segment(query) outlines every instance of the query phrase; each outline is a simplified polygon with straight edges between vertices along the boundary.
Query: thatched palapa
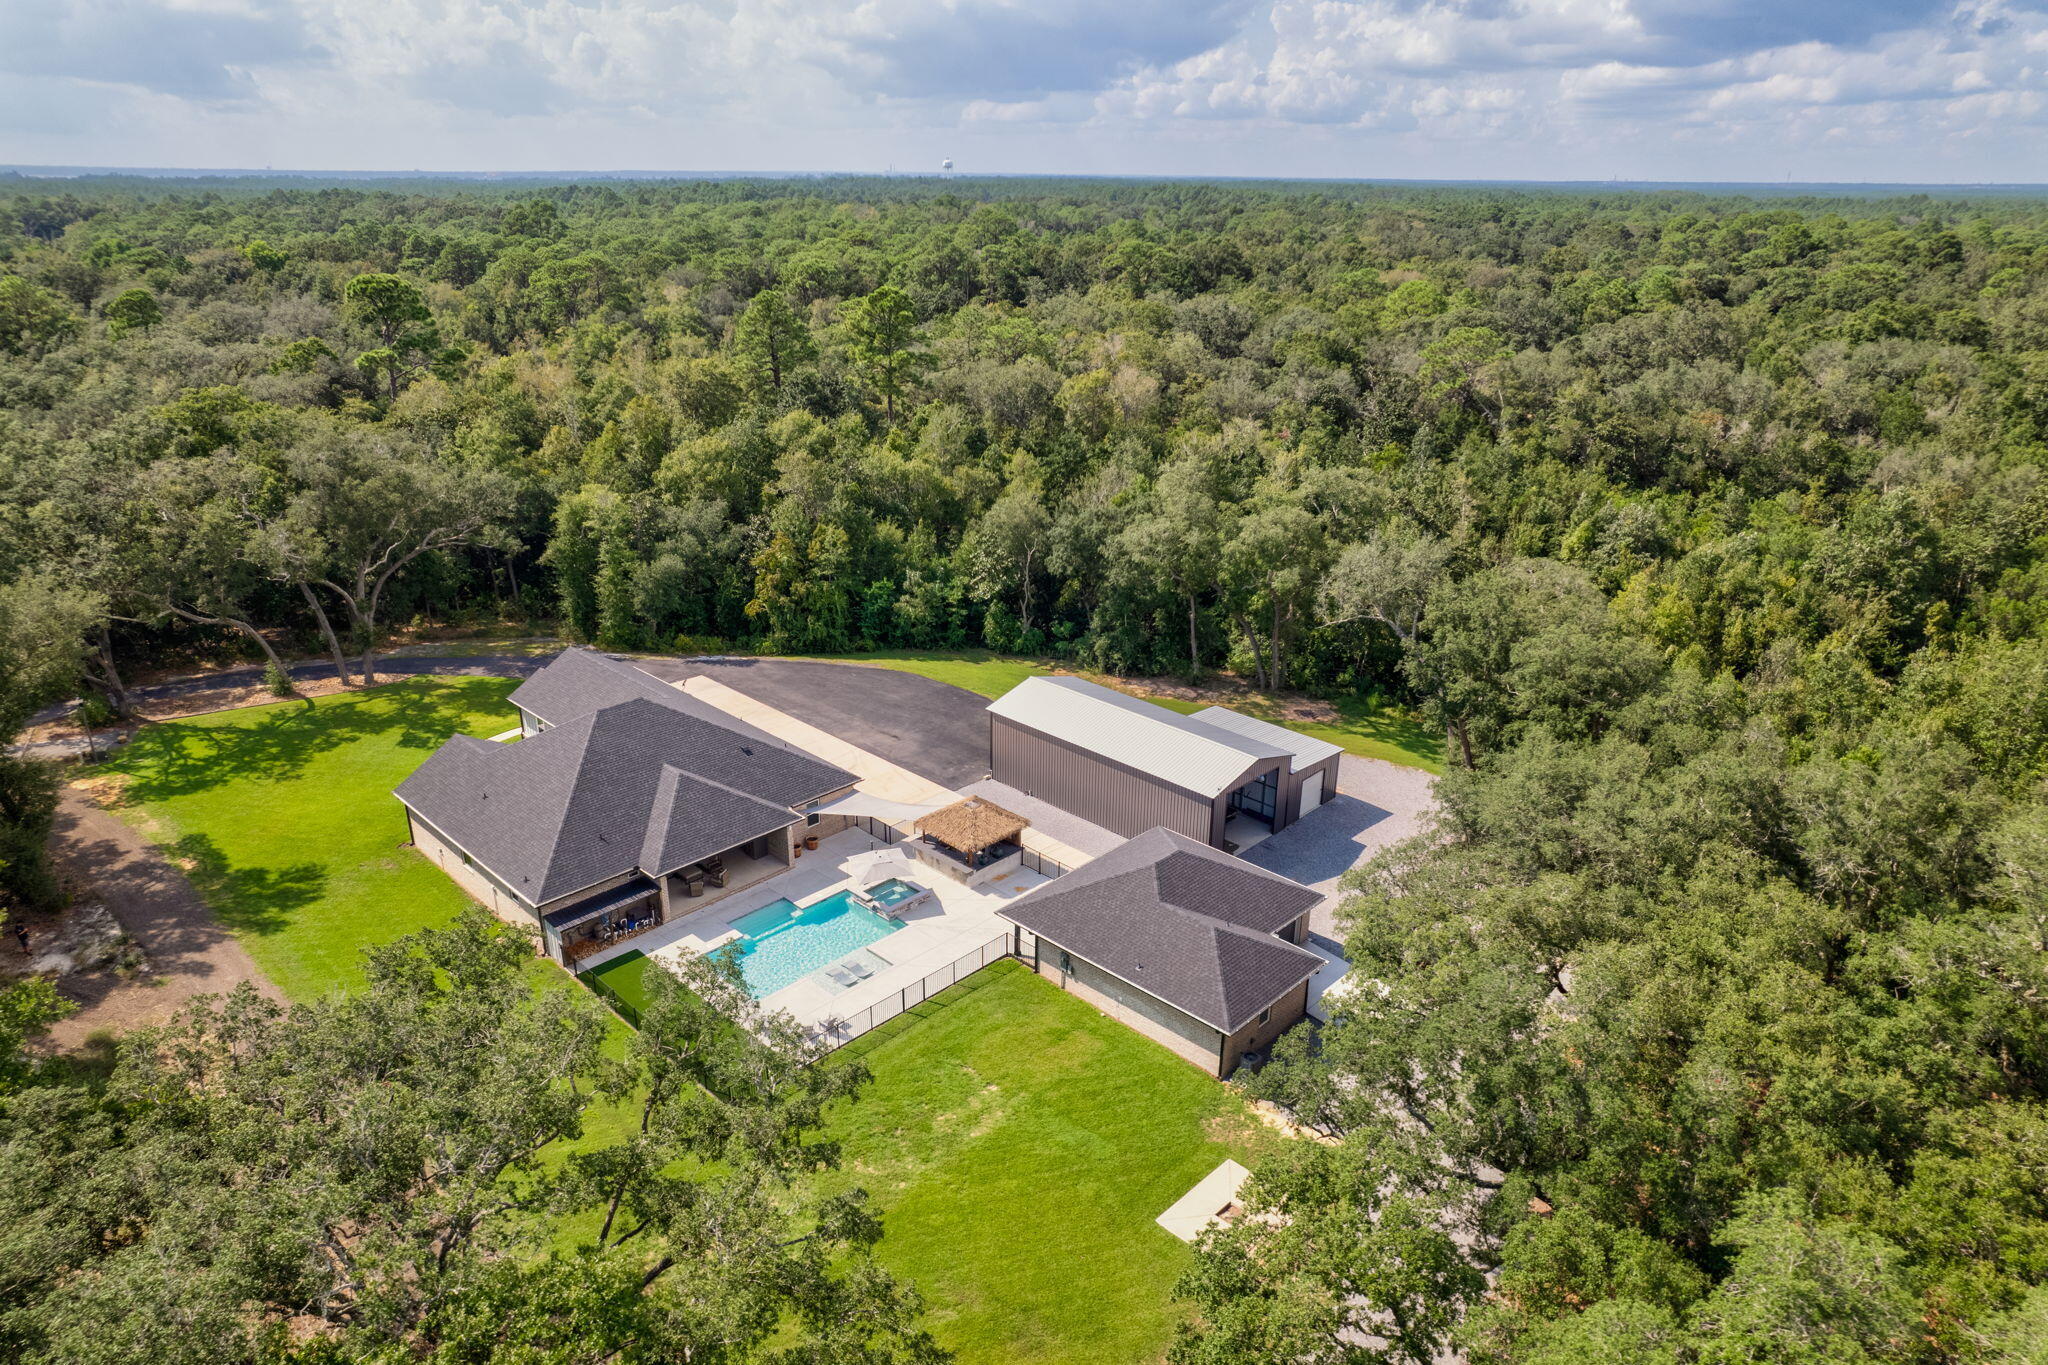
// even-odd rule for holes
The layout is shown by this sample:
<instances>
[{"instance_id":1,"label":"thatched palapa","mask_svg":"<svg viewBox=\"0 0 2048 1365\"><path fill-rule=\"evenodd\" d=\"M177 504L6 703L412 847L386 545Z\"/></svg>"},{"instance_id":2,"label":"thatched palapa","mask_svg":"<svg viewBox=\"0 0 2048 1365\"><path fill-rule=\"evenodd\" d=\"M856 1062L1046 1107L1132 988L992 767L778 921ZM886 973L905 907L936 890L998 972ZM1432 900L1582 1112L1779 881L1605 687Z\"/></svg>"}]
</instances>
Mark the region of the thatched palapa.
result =
<instances>
[{"instance_id":1,"label":"thatched palapa","mask_svg":"<svg viewBox=\"0 0 2048 1365\"><path fill-rule=\"evenodd\" d=\"M914 824L918 832L963 854L970 856L996 844L1016 840L1029 823L1025 818L983 799L970 797L921 817Z\"/></svg>"}]
</instances>

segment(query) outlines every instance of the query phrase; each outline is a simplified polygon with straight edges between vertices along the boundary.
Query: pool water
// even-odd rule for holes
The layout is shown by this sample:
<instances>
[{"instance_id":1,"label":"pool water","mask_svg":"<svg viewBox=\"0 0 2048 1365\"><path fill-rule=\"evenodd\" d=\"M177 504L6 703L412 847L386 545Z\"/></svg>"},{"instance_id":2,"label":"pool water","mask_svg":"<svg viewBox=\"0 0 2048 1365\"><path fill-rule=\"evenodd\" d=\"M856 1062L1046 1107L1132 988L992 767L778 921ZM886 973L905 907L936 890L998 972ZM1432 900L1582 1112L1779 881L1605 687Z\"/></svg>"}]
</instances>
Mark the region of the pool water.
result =
<instances>
[{"instance_id":1,"label":"pool water","mask_svg":"<svg viewBox=\"0 0 2048 1365\"><path fill-rule=\"evenodd\" d=\"M750 993L759 1000L903 927L856 904L850 893L843 891L802 909L786 898L741 917L732 925L744 937L731 946Z\"/></svg>"},{"instance_id":2,"label":"pool water","mask_svg":"<svg viewBox=\"0 0 2048 1365\"><path fill-rule=\"evenodd\" d=\"M867 889L865 894L873 902L886 907L896 905L918 894L921 888L901 880L892 878Z\"/></svg>"}]
</instances>

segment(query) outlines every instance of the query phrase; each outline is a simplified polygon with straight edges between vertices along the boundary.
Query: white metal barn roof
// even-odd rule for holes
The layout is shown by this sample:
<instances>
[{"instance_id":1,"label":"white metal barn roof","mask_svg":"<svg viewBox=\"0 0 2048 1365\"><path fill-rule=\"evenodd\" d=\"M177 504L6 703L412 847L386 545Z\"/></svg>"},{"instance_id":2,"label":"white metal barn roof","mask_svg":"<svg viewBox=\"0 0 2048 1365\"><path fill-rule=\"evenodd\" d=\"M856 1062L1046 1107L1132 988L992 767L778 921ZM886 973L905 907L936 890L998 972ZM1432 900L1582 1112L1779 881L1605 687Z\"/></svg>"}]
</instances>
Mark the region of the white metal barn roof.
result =
<instances>
[{"instance_id":1,"label":"white metal barn roof","mask_svg":"<svg viewBox=\"0 0 2048 1365\"><path fill-rule=\"evenodd\" d=\"M1307 736L1273 723L1217 706L1211 706L1190 715L1189 719L1278 747L1293 755L1291 772L1298 772L1343 752L1341 746Z\"/></svg>"},{"instance_id":2,"label":"white metal barn roof","mask_svg":"<svg viewBox=\"0 0 2048 1365\"><path fill-rule=\"evenodd\" d=\"M1293 758L1292 751L1262 739L1232 732L1075 677L1038 677L1025 680L989 706L991 713L1211 799L1230 789L1256 759Z\"/></svg>"}]
</instances>

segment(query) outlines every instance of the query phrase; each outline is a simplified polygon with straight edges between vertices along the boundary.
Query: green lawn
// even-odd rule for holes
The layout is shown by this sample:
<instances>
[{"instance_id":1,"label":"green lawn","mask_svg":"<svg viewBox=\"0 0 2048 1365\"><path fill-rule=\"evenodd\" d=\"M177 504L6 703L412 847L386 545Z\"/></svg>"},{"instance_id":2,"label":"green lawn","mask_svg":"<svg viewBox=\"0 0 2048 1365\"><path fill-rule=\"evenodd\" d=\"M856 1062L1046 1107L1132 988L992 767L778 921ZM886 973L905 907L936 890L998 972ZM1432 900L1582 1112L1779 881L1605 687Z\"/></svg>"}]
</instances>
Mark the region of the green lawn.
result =
<instances>
[{"instance_id":1,"label":"green lawn","mask_svg":"<svg viewBox=\"0 0 2048 1365\"><path fill-rule=\"evenodd\" d=\"M886 1216L882 1259L925 1293L934 1332L967 1363L1157 1360L1179 1314L1167 1294L1190 1253L1152 1220L1222 1159L1277 1140L1230 1092L1167 1052L1012 964L997 964L838 1054L864 1057L876 1081L832 1120L848 1164L833 1180L869 1188ZM233 711L148 727L103 772L123 783L122 813L191 867L196 884L263 969L289 996L302 999L361 981L360 949L450 919L467 899L438 869L406 848L403 812L389 792L454 731L488 736L510 726L509 680L419 678L373 690ZM628 1005L642 1002L648 958L632 952L597 971ZM631 1103L594 1110L575 1149L618 1139L637 1117ZM535 989L568 989L569 975L536 958ZM959 660L959 668L1030 669L1031 664ZM622 1056L628 1030L617 1024L606 1051Z\"/></svg>"},{"instance_id":2,"label":"green lawn","mask_svg":"<svg viewBox=\"0 0 2048 1365\"><path fill-rule=\"evenodd\" d=\"M1181 1313L1167 1295L1191 1253L1153 1220L1221 1161L1279 1141L1231 1092L1167 1051L1009 961L993 965L835 1055L862 1057L874 1073L874 1083L835 1119L832 1132L844 1145L845 1166L835 1179L867 1188L884 1212L883 1262L927 1295L930 1328L967 1365L1001 1362L1133 1362L1158 1360Z\"/></svg>"},{"instance_id":3,"label":"green lawn","mask_svg":"<svg viewBox=\"0 0 2048 1365\"><path fill-rule=\"evenodd\" d=\"M1231 701L1232 707L1341 746L1346 752L1440 773L1443 769L1443 738L1397 707L1362 695L1331 701L1340 716L1334 723L1305 723L1286 720L1281 706L1268 694L1248 693ZM920 652L868 653L836 657L919 674L994 699L1028 677L1051 674L1054 667L1038 661L996 656L981 650L956 653ZM1208 704L1167 698L1146 698L1157 704L1187 715ZM1111 687L1120 685L1114 677L1087 675Z\"/></svg>"},{"instance_id":4,"label":"green lawn","mask_svg":"<svg viewBox=\"0 0 2048 1365\"><path fill-rule=\"evenodd\" d=\"M264 973L293 999L307 998L361 981L361 948L450 920L468 899L440 870L407 848L405 814L390 792L455 731L489 737L517 720L505 700L516 681L484 678L417 678L367 691L222 712L142 728L126 749L99 771L125 779L122 815L166 848L186 869L221 921L239 937Z\"/></svg>"},{"instance_id":5,"label":"green lawn","mask_svg":"<svg viewBox=\"0 0 2048 1365\"><path fill-rule=\"evenodd\" d=\"M917 674L995 699L1029 677L1046 675L1055 671L1049 666L1032 660L997 656L984 651L968 651L958 653L914 652L864 653L833 657Z\"/></svg>"},{"instance_id":6,"label":"green lawn","mask_svg":"<svg viewBox=\"0 0 2048 1365\"><path fill-rule=\"evenodd\" d=\"M97 771L122 779L124 803L118 811L181 862L220 920L238 936L264 973L292 999L306 999L362 981L361 949L450 921L470 900L443 872L405 847L405 815L390 792L456 731L487 737L516 723L506 699L518 680L420 677L366 691L229 711L144 727L117 758ZM580 1146L600 1145L629 1131L637 1117L629 1104L593 1108ZM536 990L572 988L567 972L537 957L531 971ZM607 1043L607 1053L622 1058L629 1031L618 1023Z\"/></svg>"},{"instance_id":7,"label":"green lawn","mask_svg":"<svg viewBox=\"0 0 2048 1365\"><path fill-rule=\"evenodd\" d=\"M629 1011L624 1017L636 1026L647 1001L644 976L653 961L638 950L631 950L579 975L602 986L598 991L601 997L608 992Z\"/></svg>"},{"instance_id":8,"label":"green lawn","mask_svg":"<svg viewBox=\"0 0 2048 1365\"><path fill-rule=\"evenodd\" d=\"M1347 752L1441 774L1443 770L1444 737L1426 728L1396 708L1359 697L1343 698L1330 703L1341 714L1335 723L1314 723L1285 720L1270 696L1251 694L1231 701L1232 708L1284 725L1300 733L1336 744ZM1170 698L1147 698L1154 703L1186 714L1202 709L1207 704Z\"/></svg>"}]
</instances>

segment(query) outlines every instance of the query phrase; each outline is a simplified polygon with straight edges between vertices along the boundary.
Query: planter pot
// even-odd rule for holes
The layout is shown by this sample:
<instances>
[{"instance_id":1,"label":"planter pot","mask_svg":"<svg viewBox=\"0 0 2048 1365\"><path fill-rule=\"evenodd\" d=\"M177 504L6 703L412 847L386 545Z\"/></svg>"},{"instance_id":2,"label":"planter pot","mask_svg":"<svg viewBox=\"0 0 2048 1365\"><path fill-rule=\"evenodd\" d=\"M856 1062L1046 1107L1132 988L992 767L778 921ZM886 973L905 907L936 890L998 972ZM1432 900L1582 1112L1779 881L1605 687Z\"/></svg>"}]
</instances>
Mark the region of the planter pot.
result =
<instances>
[{"instance_id":1,"label":"planter pot","mask_svg":"<svg viewBox=\"0 0 2048 1365\"><path fill-rule=\"evenodd\" d=\"M815 851L819 845L819 838L815 835L807 835L804 839L803 844L805 849Z\"/></svg>"}]
</instances>

